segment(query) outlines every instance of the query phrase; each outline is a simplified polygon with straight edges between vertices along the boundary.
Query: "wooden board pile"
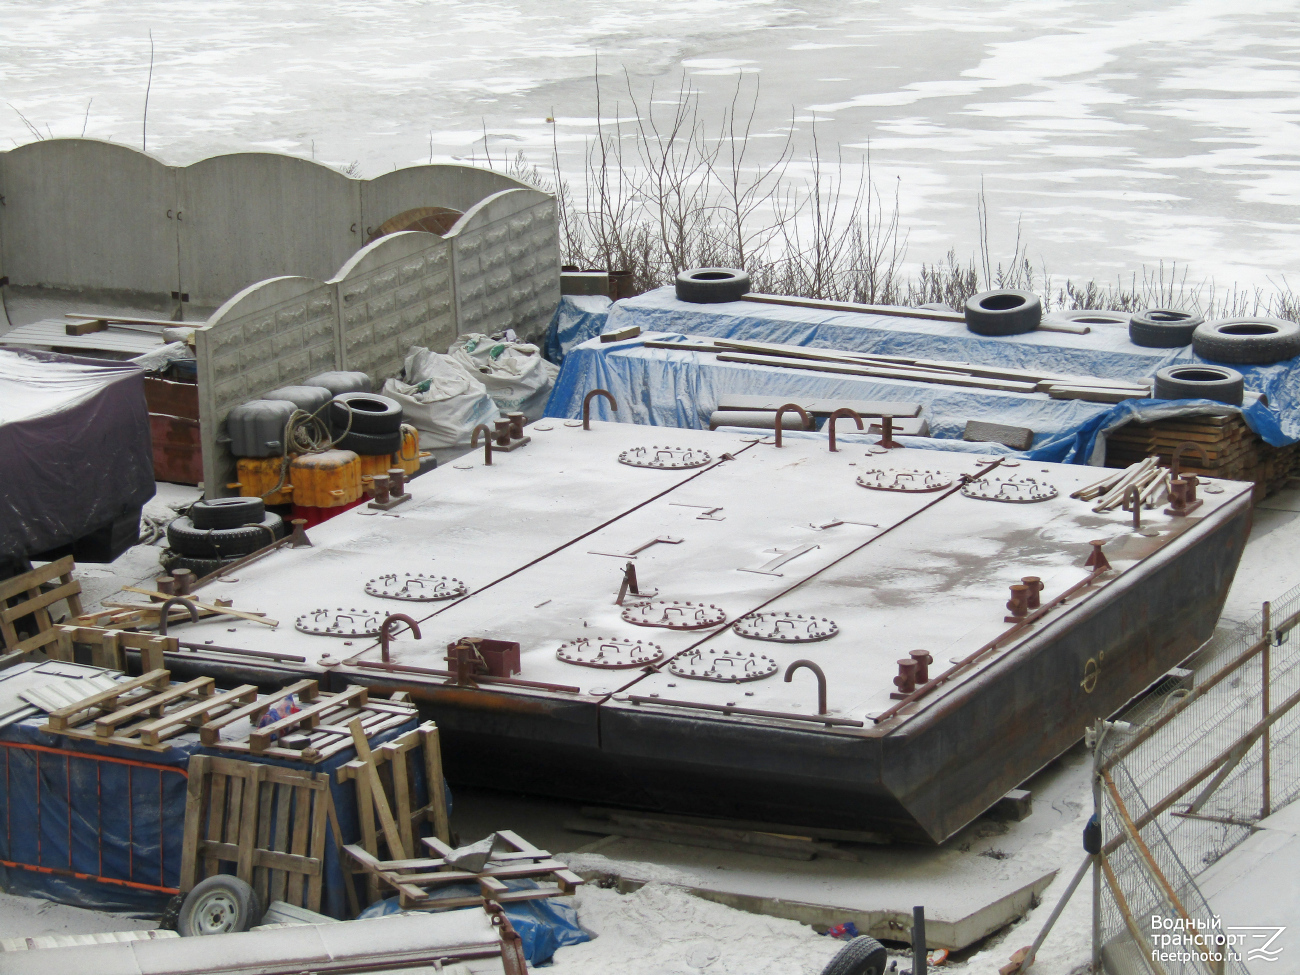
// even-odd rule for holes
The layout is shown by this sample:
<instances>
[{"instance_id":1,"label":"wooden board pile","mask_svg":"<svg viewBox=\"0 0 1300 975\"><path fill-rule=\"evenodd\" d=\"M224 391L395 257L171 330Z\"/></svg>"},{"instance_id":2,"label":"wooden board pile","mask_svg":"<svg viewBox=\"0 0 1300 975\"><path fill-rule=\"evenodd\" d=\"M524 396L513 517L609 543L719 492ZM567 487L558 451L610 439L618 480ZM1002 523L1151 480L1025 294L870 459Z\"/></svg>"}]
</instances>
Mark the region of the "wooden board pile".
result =
<instances>
[{"instance_id":1,"label":"wooden board pile","mask_svg":"<svg viewBox=\"0 0 1300 975\"><path fill-rule=\"evenodd\" d=\"M1157 458L1167 467L1177 446L1187 442L1194 442L1205 451L1207 463L1203 463L1196 451L1185 451L1181 467L1188 473L1234 480L1252 481L1256 484L1255 499L1260 500L1285 486L1300 465L1300 445L1271 447L1249 428L1239 413L1220 416L1212 415L1185 416L1145 423L1129 423L1107 434L1105 464L1109 467L1125 467L1149 457Z\"/></svg>"},{"instance_id":2,"label":"wooden board pile","mask_svg":"<svg viewBox=\"0 0 1300 975\"><path fill-rule=\"evenodd\" d=\"M779 367L1016 393L1047 393L1052 399L1070 399L1109 403L1151 396L1151 385L1134 381L1108 379L1094 376L1066 375L1043 371L987 366L971 363L872 354L849 351L715 338L708 342L671 342L647 339L643 345L650 348L715 353L719 362Z\"/></svg>"}]
</instances>

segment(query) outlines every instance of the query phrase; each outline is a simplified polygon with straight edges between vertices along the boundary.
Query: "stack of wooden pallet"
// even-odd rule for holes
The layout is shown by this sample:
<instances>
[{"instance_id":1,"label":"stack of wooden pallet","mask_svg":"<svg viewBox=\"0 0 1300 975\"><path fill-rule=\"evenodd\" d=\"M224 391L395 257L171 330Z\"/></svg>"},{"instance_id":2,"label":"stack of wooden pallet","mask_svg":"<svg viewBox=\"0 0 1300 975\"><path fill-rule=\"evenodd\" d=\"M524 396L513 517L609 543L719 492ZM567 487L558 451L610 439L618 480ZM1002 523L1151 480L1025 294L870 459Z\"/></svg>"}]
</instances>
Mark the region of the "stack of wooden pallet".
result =
<instances>
[{"instance_id":1,"label":"stack of wooden pallet","mask_svg":"<svg viewBox=\"0 0 1300 975\"><path fill-rule=\"evenodd\" d=\"M1181 468L1189 473L1226 479L1253 481L1256 485L1255 497L1258 501L1284 486L1296 470L1300 455L1297 445L1271 447L1248 427L1240 414L1185 416L1145 423L1130 423L1107 434L1106 463L1107 467L1126 467L1149 456L1156 456L1167 466L1179 445L1189 442L1195 443L1205 451L1207 463L1193 450L1184 451Z\"/></svg>"}]
</instances>

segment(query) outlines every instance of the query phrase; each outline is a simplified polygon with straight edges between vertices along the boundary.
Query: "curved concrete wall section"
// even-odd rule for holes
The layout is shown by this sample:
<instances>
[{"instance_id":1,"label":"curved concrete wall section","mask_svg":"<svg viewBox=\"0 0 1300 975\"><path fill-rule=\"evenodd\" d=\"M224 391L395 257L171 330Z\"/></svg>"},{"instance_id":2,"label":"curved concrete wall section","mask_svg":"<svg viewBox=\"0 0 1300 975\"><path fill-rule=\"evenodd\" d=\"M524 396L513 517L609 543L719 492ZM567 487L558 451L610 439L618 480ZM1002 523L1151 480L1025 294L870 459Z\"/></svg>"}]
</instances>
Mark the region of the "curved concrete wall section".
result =
<instances>
[{"instance_id":1,"label":"curved concrete wall section","mask_svg":"<svg viewBox=\"0 0 1300 975\"><path fill-rule=\"evenodd\" d=\"M219 497L236 475L224 422L232 408L282 386L295 385L320 372L334 369L367 371L377 383L400 372L406 352L413 344L444 351L456 334L449 241L430 233L404 232L382 237L355 254L329 282L298 276L274 277L246 288L219 308L202 328L196 329L196 352L199 364L200 432L203 444L205 494Z\"/></svg>"},{"instance_id":2,"label":"curved concrete wall section","mask_svg":"<svg viewBox=\"0 0 1300 975\"><path fill-rule=\"evenodd\" d=\"M458 330L488 332L511 327L525 340L540 340L560 299L557 221L554 198L533 188L507 190L494 194L467 211L446 236L452 243Z\"/></svg>"},{"instance_id":3,"label":"curved concrete wall section","mask_svg":"<svg viewBox=\"0 0 1300 975\"><path fill-rule=\"evenodd\" d=\"M270 277L294 274L326 279L368 239L365 231L410 208L445 205L465 212L491 194L530 186L504 174L458 165L419 165L367 180L354 180L323 164L275 153L241 153L214 157L176 168L129 147L87 139L52 139L32 143L0 154L0 262L14 285L76 290L94 288L161 295L186 294L196 304L218 305L244 287Z\"/></svg>"}]
</instances>

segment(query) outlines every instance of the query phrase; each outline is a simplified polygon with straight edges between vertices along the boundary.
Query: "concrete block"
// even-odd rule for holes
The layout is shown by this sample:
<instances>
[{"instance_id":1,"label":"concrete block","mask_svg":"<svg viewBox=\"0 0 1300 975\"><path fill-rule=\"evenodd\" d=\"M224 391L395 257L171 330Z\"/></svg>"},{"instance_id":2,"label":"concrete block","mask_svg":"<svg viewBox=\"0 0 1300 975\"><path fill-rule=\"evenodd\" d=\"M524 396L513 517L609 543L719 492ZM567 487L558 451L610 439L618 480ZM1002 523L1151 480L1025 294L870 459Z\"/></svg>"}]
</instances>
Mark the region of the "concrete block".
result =
<instances>
[{"instance_id":1,"label":"concrete block","mask_svg":"<svg viewBox=\"0 0 1300 975\"><path fill-rule=\"evenodd\" d=\"M985 818L996 821L1013 822L1022 822L1032 814L1032 794L1029 790L1017 789L1009 792L995 803L985 814Z\"/></svg>"},{"instance_id":2,"label":"concrete block","mask_svg":"<svg viewBox=\"0 0 1300 975\"><path fill-rule=\"evenodd\" d=\"M962 439L969 442L986 442L999 443L1017 450L1026 450L1032 447L1034 432L1028 428L972 420L967 422Z\"/></svg>"}]
</instances>

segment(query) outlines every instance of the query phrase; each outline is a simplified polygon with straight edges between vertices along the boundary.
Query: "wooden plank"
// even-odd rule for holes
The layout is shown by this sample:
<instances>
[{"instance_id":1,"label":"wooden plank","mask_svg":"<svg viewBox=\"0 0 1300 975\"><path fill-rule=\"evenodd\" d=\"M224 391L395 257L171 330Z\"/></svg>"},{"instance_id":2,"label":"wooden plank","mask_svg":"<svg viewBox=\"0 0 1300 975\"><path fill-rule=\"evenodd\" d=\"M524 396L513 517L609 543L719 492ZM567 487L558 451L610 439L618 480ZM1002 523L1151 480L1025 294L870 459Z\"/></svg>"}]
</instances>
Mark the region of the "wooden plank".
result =
<instances>
[{"instance_id":1,"label":"wooden plank","mask_svg":"<svg viewBox=\"0 0 1300 975\"><path fill-rule=\"evenodd\" d=\"M263 781L260 786L259 793L257 840L258 856L254 866L254 877L253 886L262 904L270 904L269 893L269 869L267 864L262 858L263 852L272 850L271 839L271 832L273 801L276 785L269 781Z\"/></svg>"},{"instance_id":2,"label":"wooden plank","mask_svg":"<svg viewBox=\"0 0 1300 975\"><path fill-rule=\"evenodd\" d=\"M361 760L366 763L372 802L378 814L391 858L412 855L412 850L405 849L402 838L391 813L366 736L360 718L354 718L351 724L353 743Z\"/></svg>"},{"instance_id":3,"label":"wooden plank","mask_svg":"<svg viewBox=\"0 0 1300 975\"><path fill-rule=\"evenodd\" d=\"M326 788L303 794L311 796L314 803L310 842L308 853L310 859L319 866L324 862L326 832L327 832L327 812L330 802L330 795L328 787L328 776L323 776L326 780ZM309 876L304 905L309 910L318 911L321 903L322 885L322 871L318 869L316 873Z\"/></svg>"},{"instance_id":4,"label":"wooden plank","mask_svg":"<svg viewBox=\"0 0 1300 975\"><path fill-rule=\"evenodd\" d=\"M377 856L378 852L378 842L373 803L370 790L370 779L368 775L359 775L355 780L356 801L363 848ZM367 872L366 887L367 902L372 903L379 899L378 881L373 874Z\"/></svg>"},{"instance_id":5,"label":"wooden plank","mask_svg":"<svg viewBox=\"0 0 1300 975\"><path fill-rule=\"evenodd\" d=\"M0 616L9 622L43 610L51 605L74 595L79 594L81 590L79 581L62 585L52 590L37 593L22 602L0 609ZM42 630L48 629L52 625L46 613Z\"/></svg>"},{"instance_id":6,"label":"wooden plank","mask_svg":"<svg viewBox=\"0 0 1300 975\"><path fill-rule=\"evenodd\" d=\"M296 695L303 701L310 701L316 698L318 691L317 681L308 679L296 682L242 708L237 709L219 718L208 721L200 730L200 739L204 744L214 745L219 742L221 729L244 718L249 718L255 723L273 706L281 702L291 694Z\"/></svg>"},{"instance_id":7,"label":"wooden plank","mask_svg":"<svg viewBox=\"0 0 1300 975\"><path fill-rule=\"evenodd\" d=\"M297 786L293 789L294 807L294 825L290 852L298 856L307 856L309 843L311 792ZM294 871L289 876L286 898L287 902L296 906L306 906L303 902L303 875Z\"/></svg>"},{"instance_id":8,"label":"wooden plank","mask_svg":"<svg viewBox=\"0 0 1300 975\"><path fill-rule=\"evenodd\" d=\"M144 726L138 730L139 737L144 744L156 745L160 743L160 739L182 729L186 729L197 720L205 721L211 711L217 708L225 707L255 699L257 692L256 685L241 685L235 689L211 695L188 706L168 713Z\"/></svg>"},{"instance_id":9,"label":"wooden plank","mask_svg":"<svg viewBox=\"0 0 1300 975\"><path fill-rule=\"evenodd\" d=\"M212 677L200 677L183 684L178 684L145 699L99 717L94 722L96 734L102 737L110 736L117 727L146 714L161 718L163 708L166 704L188 697L197 695L210 696L216 683Z\"/></svg>"},{"instance_id":10,"label":"wooden plank","mask_svg":"<svg viewBox=\"0 0 1300 975\"><path fill-rule=\"evenodd\" d=\"M728 394L719 395L716 409L722 411L773 412L787 403L796 403L813 416L828 416L837 409L846 408L852 409L864 418L888 415L898 418L914 418L919 416L922 409L921 404L912 402L868 401L845 399L814 399L795 394L783 397Z\"/></svg>"},{"instance_id":11,"label":"wooden plank","mask_svg":"<svg viewBox=\"0 0 1300 975\"><path fill-rule=\"evenodd\" d=\"M890 306L872 305L828 300L780 296L758 293L749 293L742 296L741 300L765 304L788 306L824 310L938 321L964 325L965 319L963 313Z\"/></svg>"},{"instance_id":12,"label":"wooden plank","mask_svg":"<svg viewBox=\"0 0 1300 975\"><path fill-rule=\"evenodd\" d=\"M441 756L439 731L435 723L431 721L422 725L418 730L421 736L424 754L428 796L429 802L427 808L431 810L431 824L437 838L444 842L450 843L449 817L447 813L445 783Z\"/></svg>"},{"instance_id":13,"label":"wooden plank","mask_svg":"<svg viewBox=\"0 0 1300 975\"><path fill-rule=\"evenodd\" d=\"M186 807L182 849L179 888L182 893L188 893L198 881L199 850L200 834L211 801L210 776L206 756L197 755L190 758L187 770L188 777Z\"/></svg>"},{"instance_id":14,"label":"wooden plank","mask_svg":"<svg viewBox=\"0 0 1300 975\"><path fill-rule=\"evenodd\" d=\"M387 744L381 747L387 759L391 777L393 800L393 811L402 840L404 850L409 854L413 854L415 849L412 818L419 813L412 806L406 754L398 749L389 749Z\"/></svg>"},{"instance_id":15,"label":"wooden plank","mask_svg":"<svg viewBox=\"0 0 1300 975\"><path fill-rule=\"evenodd\" d=\"M264 613L250 611L238 610L231 606L214 605L200 602L192 597L186 597L199 609L218 615L229 615L275 628L279 625L278 621L267 618ZM122 590L146 595L159 598L164 601L170 597L163 593L153 590L132 586L123 586ZM150 608L148 604L143 604L138 608L146 609ZM159 613L162 607L160 601L158 608Z\"/></svg>"},{"instance_id":16,"label":"wooden plank","mask_svg":"<svg viewBox=\"0 0 1300 975\"><path fill-rule=\"evenodd\" d=\"M114 687L97 692L76 703L49 713L47 727L52 730L61 730L67 726L67 720L85 710L111 707L124 694L142 688L157 689L162 686L166 686L170 679L170 673L164 669L146 673L137 678L119 683Z\"/></svg>"},{"instance_id":17,"label":"wooden plank","mask_svg":"<svg viewBox=\"0 0 1300 975\"><path fill-rule=\"evenodd\" d=\"M220 843L224 838L225 809L227 787L230 777L216 772L214 767L211 779L209 810L204 839ZM203 877L211 876L219 871L219 861L214 857L204 857L205 867Z\"/></svg>"},{"instance_id":18,"label":"wooden plank","mask_svg":"<svg viewBox=\"0 0 1300 975\"><path fill-rule=\"evenodd\" d=\"M287 783L276 783L275 818L275 835L271 850L275 852L289 853L289 837L292 799L295 790ZM283 869L273 868L270 884L270 900L284 900L286 895L287 875Z\"/></svg>"},{"instance_id":19,"label":"wooden plank","mask_svg":"<svg viewBox=\"0 0 1300 975\"><path fill-rule=\"evenodd\" d=\"M254 849L252 857L255 872L259 869L263 871L272 870L308 878L321 875L322 869L321 863L310 857L259 849ZM215 857L218 861L236 863L240 855L240 847L236 844L202 841L200 854Z\"/></svg>"},{"instance_id":20,"label":"wooden plank","mask_svg":"<svg viewBox=\"0 0 1300 975\"><path fill-rule=\"evenodd\" d=\"M315 702L273 723L253 730L247 742L255 755L270 745L272 740L288 731L314 727L320 720L324 713L334 708L354 703L363 704L368 700L368 690L363 687L354 687L345 691L325 697L321 697Z\"/></svg>"},{"instance_id":21,"label":"wooden plank","mask_svg":"<svg viewBox=\"0 0 1300 975\"><path fill-rule=\"evenodd\" d=\"M125 657L116 632L110 630L104 632L92 647L91 661L93 665L112 670L125 671L126 667Z\"/></svg>"},{"instance_id":22,"label":"wooden plank","mask_svg":"<svg viewBox=\"0 0 1300 975\"><path fill-rule=\"evenodd\" d=\"M257 847L257 816L260 804L261 774L266 766L250 763L244 780L236 867L236 876L251 885L253 881L254 854Z\"/></svg>"},{"instance_id":23,"label":"wooden plank","mask_svg":"<svg viewBox=\"0 0 1300 975\"><path fill-rule=\"evenodd\" d=\"M741 354L721 353L718 357L719 361L743 364L799 369L876 378L885 378L961 387L989 389L994 391L1029 393L1036 392L1035 384L926 372L910 371L894 368L845 365L827 362L787 359Z\"/></svg>"},{"instance_id":24,"label":"wooden plank","mask_svg":"<svg viewBox=\"0 0 1300 975\"><path fill-rule=\"evenodd\" d=\"M46 653L53 659L68 662L73 662L75 658L74 640L66 627L59 627L55 648ZM148 671L160 668L144 668Z\"/></svg>"}]
</instances>

